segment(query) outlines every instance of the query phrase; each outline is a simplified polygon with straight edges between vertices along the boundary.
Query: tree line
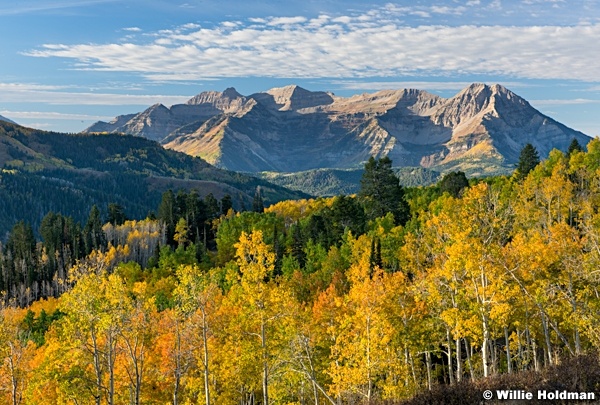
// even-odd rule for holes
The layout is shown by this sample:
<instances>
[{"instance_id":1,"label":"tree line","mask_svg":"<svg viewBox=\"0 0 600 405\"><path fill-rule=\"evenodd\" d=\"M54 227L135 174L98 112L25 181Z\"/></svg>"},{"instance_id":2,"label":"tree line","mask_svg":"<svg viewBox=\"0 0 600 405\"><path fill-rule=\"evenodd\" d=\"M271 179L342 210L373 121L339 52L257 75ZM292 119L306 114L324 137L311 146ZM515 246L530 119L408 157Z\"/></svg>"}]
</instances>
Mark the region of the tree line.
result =
<instances>
[{"instance_id":1,"label":"tree line","mask_svg":"<svg viewBox=\"0 0 600 405\"><path fill-rule=\"evenodd\" d=\"M359 195L281 202L258 212L219 211L211 220L211 232L198 225L189 196L165 195L157 219L103 226L103 234L111 240L112 249L95 250L74 264L69 271L69 287L60 297L34 303L30 307L6 306L1 311L2 372L7 401L16 398L23 403L137 404L142 403L341 404L403 399L442 384L452 384L526 370L537 371L600 347L598 279L600 228L600 140L592 140L584 153L579 146L565 153L553 150L547 160L520 166L513 175L465 182L461 173L450 174L434 187L403 189L387 172L392 163L385 159L369 160Z\"/></svg>"}]
</instances>

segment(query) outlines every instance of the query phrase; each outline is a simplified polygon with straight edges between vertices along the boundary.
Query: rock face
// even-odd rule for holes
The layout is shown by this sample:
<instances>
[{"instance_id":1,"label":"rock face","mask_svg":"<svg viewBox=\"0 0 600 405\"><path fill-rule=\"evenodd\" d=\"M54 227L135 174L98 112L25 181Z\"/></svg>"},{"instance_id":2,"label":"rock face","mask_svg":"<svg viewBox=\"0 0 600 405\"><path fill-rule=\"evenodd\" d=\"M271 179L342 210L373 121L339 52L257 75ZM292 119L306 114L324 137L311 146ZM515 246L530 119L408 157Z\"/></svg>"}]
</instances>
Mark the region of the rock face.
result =
<instances>
[{"instance_id":1,"label":"rock face","mask_svg":"<svg viewBox=\"0 0 600 405\"><path fill-rule=\"evenodd\" d=\"M97 123L87 131L125 132L161 140L165 147L201 157L218 166L232 170L252 172L268 171L291 172L323 168L357 168L371 156L380 157L389 156L396 166L419 166L444 171L461 169L472 175L484 175L512 170L522 147L531 142L544 158L552 148L565 150L574 137L583 145L590 140L583 133L570 129L535 110L527 101L500 85L472 84L451 98L445 99L421 90L387 90L345 98L324 92L312 92L293 85L274 89L244 97L232 88L221 92L203 92L185 104L168 107L156 105L137 115L118 117L110 123Z\"/></svg>"}]
</instances>

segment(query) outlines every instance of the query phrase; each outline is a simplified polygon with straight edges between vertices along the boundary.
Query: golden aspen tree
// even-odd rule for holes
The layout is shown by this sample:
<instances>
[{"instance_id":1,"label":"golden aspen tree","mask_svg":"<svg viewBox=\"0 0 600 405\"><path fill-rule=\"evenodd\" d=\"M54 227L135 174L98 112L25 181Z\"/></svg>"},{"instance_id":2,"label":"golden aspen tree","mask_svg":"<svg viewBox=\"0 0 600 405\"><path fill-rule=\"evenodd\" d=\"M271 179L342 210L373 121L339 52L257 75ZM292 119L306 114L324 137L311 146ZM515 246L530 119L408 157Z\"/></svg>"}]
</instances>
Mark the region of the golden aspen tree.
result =
<instances>
[{"instance_id":1,"label":"golden aspen tree","mask_svg":"<svg viewBox=\"0 0 600 405\"><path fill-rule=\"evenodd\" d=\"M195 265L180 265L176 271L176 275L178 282L174 292L177 316L177 327L175 334L185 333L195 342L199 340L199 347L204 385L204 397L206 405L210 405L211 401L210 388L211 374L210 370L209 341L213 331L214 314L221 298L221 293L218 287L210 278L210 274L204 273ZM180 367L185 360L181 357L181 335L177 335L175 340L176 346L174 353L178 358L174 362L175 366L174 373L176 377L173 395L174 403L178 402L177 398L179 382L185 368ZM184 331L188 328L192 328L192 335ZM192 338L197 335L197 339Z\"/></svg>"},{"instance_id":2,"label":"golden aspen tree","mask_svg":"<svg viewBox=\"0 0 600 405\"><path fill-rule=\"evenodd\" d=\"M17 405L22 404L24 391L27 384L30 364L35 351L35 344L22 334L24 332L21 327L24 311L11 306L0 306L0 393L4 393L3 397L6 404Z\"/></svg>"}]
</instances>

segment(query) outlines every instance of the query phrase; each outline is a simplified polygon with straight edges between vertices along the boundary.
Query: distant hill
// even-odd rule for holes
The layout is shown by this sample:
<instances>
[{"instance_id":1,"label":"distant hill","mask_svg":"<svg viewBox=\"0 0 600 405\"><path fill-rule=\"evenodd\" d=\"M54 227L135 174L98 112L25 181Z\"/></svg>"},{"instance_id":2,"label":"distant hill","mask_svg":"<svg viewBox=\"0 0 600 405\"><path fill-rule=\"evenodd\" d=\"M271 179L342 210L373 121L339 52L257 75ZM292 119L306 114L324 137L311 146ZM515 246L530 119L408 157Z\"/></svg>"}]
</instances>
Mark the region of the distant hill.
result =
<instances>
[{"instance_id":1,"label":"distant hill","mask_svg":"<svg viewBox=\"0 0 600 405\"><path fill-rule=\"evenodd\" d=\"M257 176L275 184L294 190L302 191L313 195L322 196L349 195L357 193L360 187L360 182L364 169L316 169L307 171L291 173L267 172L261 172L256 174ZM396 174L399 178L402 185L406 187L426 186L436 183L440 178L440 173L432 170L419 167L394 168Z\"/></svg>"},{"instance_id":2,"label":"distant hill","mask_svg":"<svg viewBox=\"0 0 600 405\"><path fill-rule=\"evenodd\" d=\"M130 217L144 217L158 206L161 194L168 189L197 189L201 197L211 193L218 199L230 194L237 209L243 205L250 207L256 189L260 186L266 205L285 199L306 198L307 194L290 190L250 176L216 168L199 158L162 148L158 143L139 137L110 134L102 135L54 133L30 129L0 120L0 241L8 229L18 220L25 219L36 225L49 210L73 216L80 220L85 217L93 203L105 208L110 201L122 204Z\"/></svg>"},{"instance_id":3,"label":"distant hill","mask_svg":"<svg viewBox=\"0 0 600 405\"><path fill-rule=\"evenodd\" d=\"M219 167L244 172L302 172L319 169L359 169L370 156L389 156L397 167L422 167L441 172L461 170L474 177L511 172L525 143L532 143L543 158L554 148L565 150L574 138L585 146L590 138L540 113L525 100L501 85L474 83L448 99L417 89L387 90L344 98L325 92L313 92L294 85L245 96L231 88L221 92L204 92L184 104L170 107L154 106L138 114L117 118L111 123L96 123L87 132L124 132L159 140L167 148L198 156Z\"/></svg>"}]
</instances>

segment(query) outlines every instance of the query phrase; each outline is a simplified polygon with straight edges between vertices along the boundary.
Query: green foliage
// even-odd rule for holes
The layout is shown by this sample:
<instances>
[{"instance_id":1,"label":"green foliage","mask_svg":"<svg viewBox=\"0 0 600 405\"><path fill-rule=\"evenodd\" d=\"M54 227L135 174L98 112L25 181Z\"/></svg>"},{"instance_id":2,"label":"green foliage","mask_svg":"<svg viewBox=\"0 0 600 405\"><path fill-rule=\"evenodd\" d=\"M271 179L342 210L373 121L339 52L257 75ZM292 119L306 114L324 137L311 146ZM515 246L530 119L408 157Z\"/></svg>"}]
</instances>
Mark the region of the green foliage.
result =
<instances>
[{"instance_id":1,"label":"green foliage","mask_svg":"<svg viewBox=\"0 0 600 405\"><path fill-rule=\"evenodd\" d=\"M438 184L441 193L447 192L454 197L457 198L460 196L462 191L469 186L469 183L464 172L460 171L456 172L451 172L446 174Z\"/></svg>"},{"instance_id":2,"label":"green foliage","mask_svg":"<svg viewBox=\"0 0 600 405\"><path fill-rule=\"evenodd\" d=\"M519 156L519 160L516 168L518 178L522 179L526 177L540 162L540 158L538 153L535 147L531 144L527 143L522 149Z\"/></svg>"},{"instance_id":3,"label":"green foliage","mask_svg":"<svg viewBox=\"0 0 600 405\"><path fill-rule=\"evenodd\" d=\"M119 204L115 203L110 203L108 206L108 211L107 222L108 222L114 225L122 225L127 219L123 206Z\"/></svg>"},{"instance_id":4,"label":"green foliage","mask_svg":"<svg viewBox=\"0 0 600 405\"><path fill-rule=\"evenodd\" d=\"M60 310L56 310L49 314L43 308L40 312L39 316L36 317L34 312L29 308L22 322L22 338L25 340L32 340L38 348L45 343L45 335L52 323L62 318L65 315Z\"/></svg>"},{"instance_id":5,"label":"green foliage","mask_svg":"<svg viewBox=\"0 0 600 405\"><path fill-rule=\"evenodd\" d=\"M567 156L571 156L573 153L578 152L583 152L584 150L580 143L578 142L576 138L574 138L570 144L567 150Z\"/></svg>"},{"instance_id":6,"label":"green foliage","mask_svg":"<svg viewBox=\"0 0 600 405\"><path fill-rule=\"evenodd\" d=\"M379 217L384 216L389 212L393 214L397 224L404 224L408 221L410 213L408 204L404 197L404 190L392 169L392 161L387 157L376 160L372 156L365 165L365 171L361 180L361 188L358 195L364 206L367 219L372 220Z\"/></svg>"},{"instance_id":7,"label":"green foliage","mask_svg":"<svg viewBox=\"0 0 600 405\"><path fill-rule=\"evenodd\" d=\"M218 227L216 239L217 251L217 260L218 264L222 265L232 260L235 255L235 244L238 242L242 232L249 233L253 231L261 231L263 235L265 243L272 246L275 244L274 236L283 234L284 230L283 220L272 213L268 213L262 214L254 212L243 212L230 217L224 217Z\"/></svg>"}]
</instances>

